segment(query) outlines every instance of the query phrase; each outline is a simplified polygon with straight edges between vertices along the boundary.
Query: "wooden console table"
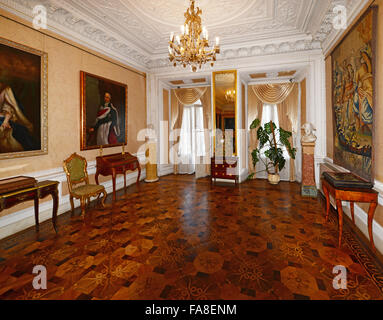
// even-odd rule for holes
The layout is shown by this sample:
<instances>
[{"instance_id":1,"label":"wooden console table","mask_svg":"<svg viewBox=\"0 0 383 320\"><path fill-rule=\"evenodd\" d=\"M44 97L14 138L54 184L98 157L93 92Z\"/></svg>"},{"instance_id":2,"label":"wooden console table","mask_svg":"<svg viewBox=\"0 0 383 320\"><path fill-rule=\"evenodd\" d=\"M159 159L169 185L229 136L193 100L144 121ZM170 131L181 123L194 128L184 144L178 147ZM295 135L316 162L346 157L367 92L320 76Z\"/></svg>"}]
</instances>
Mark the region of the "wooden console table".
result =
<instances>
[{"instance_id":1,"label":"wooden console table","mask_svg":"<svg viewBox=\"0 0 383 320\"><path fill-rule=\"evenodd\" d=\"M35 220L37 233L39 230L39 200L51 195L53 199L53 207L52 220L54 229L56 233L58 232L56 223L57 217L59 198L58 193L58 189L59 181L44 181L42 182L38 182L36 186L28 188L23 189L9 193L0 195L0 212L4 210L12 207L23 202L34 200Z\"/></svg>"},{"instance_id":2,"label":"wooden console table","mask_svg":"<svg viewBox=\"0 0 383 320\"><path fill-rule=\"evenodd\" d=\"M137 157L133 156L129 153L122 154L122 153L115 154L104 156L100 156L96 158L97 165L97 169L95 177L96 183L99 184L99 175L106 176L112 175L113 185L113 199L116 200L116 174L124 174L124 187L126 190L126 171L133 171L138 169L138 173L137 184L138 184L140 180L141 170L139 162Z\"/></svg>"},{"instance_id":3,"label":"wooden console table","mask_svg":"<svg viewBox=\"0 0 383 320\"><path fill-rule=\"evenodd\" d=\"M237 172L238 158L234 157L214 157L212 158L211 159L211 182L216 181L217 178L222 179L235 180L235 184L239 183L239 177Z\"/></svg>"},{"instance_id":4,"label":"wooden console table","mask_svg":"<svg viewBox=\"0 0 383 320\"><path fill-rule=\"evenodd\" d=\"M372 189L365 189L343 188L335 187L325 179L321 178L323 191L325 195L326 201L326 223L328 219L330 207L330 194L335 198L339 220L339 241L338 245L341 246L342 233L343 229L343 216L342 201L349 201L350 203L351 214L353 223L355 224L354 211L354 203L357 202L370 203L368 214L368 227L370 242L374 251L376 250L373 239L373 233L372 226L374 214L378 203L378 192Z\"/></svg>"}]
</instances>

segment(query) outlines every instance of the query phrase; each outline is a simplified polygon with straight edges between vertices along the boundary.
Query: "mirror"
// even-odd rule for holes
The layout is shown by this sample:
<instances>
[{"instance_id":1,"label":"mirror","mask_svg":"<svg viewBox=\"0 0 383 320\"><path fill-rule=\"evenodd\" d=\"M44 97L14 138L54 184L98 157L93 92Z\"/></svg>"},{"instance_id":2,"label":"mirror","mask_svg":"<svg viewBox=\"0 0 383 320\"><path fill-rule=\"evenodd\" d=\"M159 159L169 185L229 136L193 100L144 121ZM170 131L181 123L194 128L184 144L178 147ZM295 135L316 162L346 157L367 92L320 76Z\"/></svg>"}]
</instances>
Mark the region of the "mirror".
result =
<instances>
[{"instance_id":1,"label":"mirror","mask_svg":"<svg viewBox=\"0 0 383 320\"><path fill-rule=\"evenodd\" d=\"M222 71L213 73L213 78L214 126L214 150L216 156L232 156L236 155L237 148L236 141L236 123L237 89L237 70L231 71Z\"/></svg>"}]
</instances>

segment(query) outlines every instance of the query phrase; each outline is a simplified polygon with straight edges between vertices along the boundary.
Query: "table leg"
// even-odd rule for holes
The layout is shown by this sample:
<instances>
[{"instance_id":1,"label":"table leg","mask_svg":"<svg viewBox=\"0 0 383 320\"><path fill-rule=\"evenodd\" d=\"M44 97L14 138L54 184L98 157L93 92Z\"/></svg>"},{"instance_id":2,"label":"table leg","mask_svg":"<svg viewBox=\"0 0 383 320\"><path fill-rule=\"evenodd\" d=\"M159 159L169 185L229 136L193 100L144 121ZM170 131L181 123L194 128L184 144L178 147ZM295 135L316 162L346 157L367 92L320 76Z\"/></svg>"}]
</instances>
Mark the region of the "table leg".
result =
<instances>
[{"instance_id":1,"label":"table leg","mask_svg":"<svg viewBox=\"0 0 383 320\"><path fill-rule=\"evenodd\" d=\"M116 171L113 167L112 174L113 190L113 199L115 202L116 198Z\"/></svg>"},{"instance_id":2,"label":"table leg","mask_svg":"<svg viewBox=\"0 0 383 320\"><path fill-rule=\"evenodd\" d=\"M326 185L324 184L322 184L322 188L325 195L326 201L326 223L328 220L330 208L330 200L329 191Z\"/></svg>"},{"instance_id":3,"label":"table leg","mask_svg":"<svg viewBox=\"0 0 383 320\"><path fill-rule=\"evenodd\" d=\"M99 173L97 170L95 176L95 181L98 186L99 184Z\"/></svg>"},{"instance_id":4,"label":"table leg","mask_svg":"<svg viewBox=\"0 0 383 320\"><path fill-rule=\"evenodd\" d=\"M372 230L373 223L373 219L376 207L377 207L377 203L375 202L371 202L370 205L368 213L368 228L370 240L371 246L372 244L372 248L374 251L376 250L373 239L373 228Z\"/></svg>"},{"instance_id":5,"label":"table leg","mask_svg":"<svg viewBox=\"0 0 383 320\"><path fill-rule=\"evenodd\" d=\"M53 203L53 207L52 220L54 229L56 233L58 233L57 226L57 221L58 203L59 202L58 195L58 191L56 187L56 190L52 193Z\"/></svg>"},{"instance_id":6,"label":"table leg","mask_svg":"<svg viewBox=\"0 0 383 320\"><path fill-rule=\"evenodd\" d=\"M34 200L34 204L35 218L35 222L36 232L39 232L39 197L37 193L36 194Z\"/></svg>"},{"instance_id":7,"label":"table leg","mask_svg":"<svg viewBox=\"0 0 383 320\"><path fill-rule=\"evenodd\" d=\"M340 249L341 246L342 235L343 229L343 216L342 201L340 200L336 200L337 209L338 213L339 223L339 239L338 243Z\"/></svg>"},{"instance_id":8,"label":"table leg","mask_svg":"<svg viewBox=\"0 0 383 320\"><path fill-rule=\"evenodd\" d=\"M350 201L350 209L353 223L355 224L354 209L354 202L352 201Z\"/></svg>"},{"instance_id":9,"label":"table leg","mask_svg":"<svg viewBox=\"0 0 383 320\"><path fill-rule=\"evenodd\" d=\"M138 162L137 166L138 170L138 175L137 182L135 183L139 184L141 173L141 168Z\"/></svg>"}]
</instances>

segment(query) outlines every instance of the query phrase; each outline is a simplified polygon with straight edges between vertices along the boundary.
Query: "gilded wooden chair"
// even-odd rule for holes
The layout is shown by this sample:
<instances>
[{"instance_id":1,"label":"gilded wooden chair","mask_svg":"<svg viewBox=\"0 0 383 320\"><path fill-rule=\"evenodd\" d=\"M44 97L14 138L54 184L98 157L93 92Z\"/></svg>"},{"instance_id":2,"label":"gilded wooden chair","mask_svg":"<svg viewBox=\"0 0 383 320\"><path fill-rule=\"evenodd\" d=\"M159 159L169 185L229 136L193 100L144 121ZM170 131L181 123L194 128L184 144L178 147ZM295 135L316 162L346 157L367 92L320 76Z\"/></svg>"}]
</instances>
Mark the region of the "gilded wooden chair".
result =
<instances>
[{"instance_id":1,"label":"gilded wooden chair","mask_svg":"<svg viewBox=\"0 0 383 320\"><path fill-rule=\"evenodd\" d=\"M76 152L63 162L63 167L66 174L69 190L72 215L74 211L74 205L73 198L80 199L81 205L81 210L82 216L84 216L86 203L89 203L90 197L96 197L96 195L99 199L102 193L103 196L101 200L102 207L105 207L105 201L107 194L104 186L100 185L93 184L89 184L89 179L87 171L87 162L85 158L80 156ZM80 186L75 185L86 182Z\"/></svg>"}]
</instances>

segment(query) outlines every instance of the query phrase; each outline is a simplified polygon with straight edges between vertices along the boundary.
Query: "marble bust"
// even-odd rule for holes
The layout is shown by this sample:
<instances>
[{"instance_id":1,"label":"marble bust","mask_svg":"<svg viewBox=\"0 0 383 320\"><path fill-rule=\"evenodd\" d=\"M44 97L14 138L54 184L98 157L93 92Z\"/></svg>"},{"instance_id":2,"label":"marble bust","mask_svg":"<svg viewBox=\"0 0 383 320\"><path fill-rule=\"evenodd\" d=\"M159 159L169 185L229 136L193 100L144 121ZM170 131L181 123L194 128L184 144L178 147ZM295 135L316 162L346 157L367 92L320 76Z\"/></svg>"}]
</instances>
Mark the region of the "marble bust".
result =
<instances>
[{"instance_id":1,"label":"marble bust","mask_svg":"<svg viewBox=\"0 0 383 320\"><path fill-rule=\"evenodd\" d=\"M302 137L301 142L306 143L311 143L315 142L317 138L314 134L314 133L312 132L316 130L313 125L314 124L308 123L304 124L302 127L303 131L304 129L304 134Z\"/></svg>"}]
</instances>

